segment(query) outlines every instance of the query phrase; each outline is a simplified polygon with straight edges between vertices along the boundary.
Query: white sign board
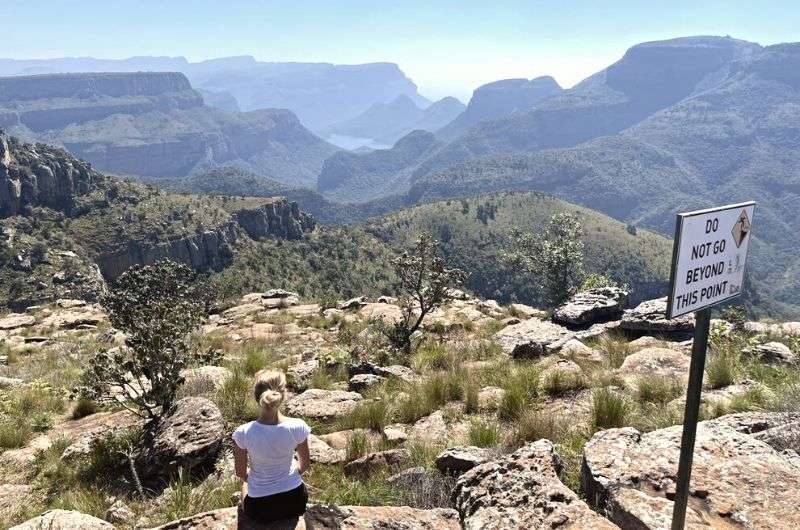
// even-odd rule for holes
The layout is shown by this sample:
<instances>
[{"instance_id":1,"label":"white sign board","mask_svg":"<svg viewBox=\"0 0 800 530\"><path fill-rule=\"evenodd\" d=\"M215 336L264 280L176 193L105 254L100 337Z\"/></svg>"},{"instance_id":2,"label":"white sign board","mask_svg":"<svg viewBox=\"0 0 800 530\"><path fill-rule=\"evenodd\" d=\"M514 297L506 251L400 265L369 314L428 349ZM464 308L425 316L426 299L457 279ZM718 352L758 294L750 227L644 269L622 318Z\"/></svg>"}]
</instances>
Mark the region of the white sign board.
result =
<instances>
[{"instance_id":1,"label":"white sign board","mask_svg":"<svg viewBox=\"0 0 800 530\"><path fill-rule=\"evenodd\" d=\"M718 304L739 295L743 287L746 257L751 235L755 203L748 202L698 211L679 214L676 226L667 316L673 318Z\"/></svg>"}]
</instances>

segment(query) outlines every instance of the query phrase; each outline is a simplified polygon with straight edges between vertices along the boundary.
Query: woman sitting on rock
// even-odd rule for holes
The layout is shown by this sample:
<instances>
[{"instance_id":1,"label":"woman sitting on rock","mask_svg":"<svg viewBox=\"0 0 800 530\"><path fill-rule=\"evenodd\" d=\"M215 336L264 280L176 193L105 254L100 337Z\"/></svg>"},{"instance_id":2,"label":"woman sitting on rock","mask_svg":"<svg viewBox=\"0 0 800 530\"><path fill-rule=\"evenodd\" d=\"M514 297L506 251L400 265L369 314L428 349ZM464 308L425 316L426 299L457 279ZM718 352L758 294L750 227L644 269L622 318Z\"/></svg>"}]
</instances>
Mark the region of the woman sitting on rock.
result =
<instances>
[{"instance_id":1,"label":"woman sitting on rock","mask_svg":"<svg viewBox=\"0 0 800 530\"><path fill-rule=\"evenodd\" d=\"M235 472L244 482L242 489L244 515L258 523L267 523L278 520L302 516L305 512L308 497L306 488L301 476L310 467L310 459L307 439L311 429L302 419L285 417L278 411L286 395L286 378L282 372L262 370L255 376L254 395L261 407L258 419L240 426L233 432ZM295 451L299 461L294 460Z\"/></svg>"}]
</instances>

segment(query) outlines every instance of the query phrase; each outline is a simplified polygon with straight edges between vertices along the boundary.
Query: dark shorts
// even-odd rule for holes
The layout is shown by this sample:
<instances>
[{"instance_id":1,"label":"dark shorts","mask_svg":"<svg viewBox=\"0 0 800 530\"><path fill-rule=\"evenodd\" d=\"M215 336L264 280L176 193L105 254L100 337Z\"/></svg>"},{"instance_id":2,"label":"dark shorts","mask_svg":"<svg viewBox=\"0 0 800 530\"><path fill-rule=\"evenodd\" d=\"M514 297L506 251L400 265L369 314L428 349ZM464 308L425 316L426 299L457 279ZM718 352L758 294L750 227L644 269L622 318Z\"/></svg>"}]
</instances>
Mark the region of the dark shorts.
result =
<instances>
[{"instance_id":1,"label":"dark shorts","mask_svg":"<svg viewBox=\"0 0 800 530\"><path fill-rule=\"evenodd\" d=\"M243 503L243 511L246 516L256 522L261 523L267 523L282 519L285 519L302 516L305 512L308 499L308 495L305 484L302 484L298 487L288 491L261 497L255 497L245 496Z\"/></svg>"}]
</instances>

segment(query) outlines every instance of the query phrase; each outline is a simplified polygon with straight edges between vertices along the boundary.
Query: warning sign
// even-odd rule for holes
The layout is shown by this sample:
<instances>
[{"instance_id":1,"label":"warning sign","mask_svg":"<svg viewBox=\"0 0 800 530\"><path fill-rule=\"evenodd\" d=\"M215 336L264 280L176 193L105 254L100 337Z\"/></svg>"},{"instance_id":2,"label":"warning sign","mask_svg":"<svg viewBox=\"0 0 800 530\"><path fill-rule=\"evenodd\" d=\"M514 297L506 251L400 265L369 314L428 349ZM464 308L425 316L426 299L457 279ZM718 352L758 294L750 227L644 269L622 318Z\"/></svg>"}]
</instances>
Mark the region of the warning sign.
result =
<instances>
[{"instance_id":1,"label":"warning sign","mask_svg":"<svg viewBox=\"0 0 800 530\"><path fill-rule=\"evenodd\" d=\"M712 306L738 296L742 289L748 247L751 236L755 202L749 202L693 212L679 214L677 218L670 286L668 317L672 318Z\"/></svg>"}]
</instances>

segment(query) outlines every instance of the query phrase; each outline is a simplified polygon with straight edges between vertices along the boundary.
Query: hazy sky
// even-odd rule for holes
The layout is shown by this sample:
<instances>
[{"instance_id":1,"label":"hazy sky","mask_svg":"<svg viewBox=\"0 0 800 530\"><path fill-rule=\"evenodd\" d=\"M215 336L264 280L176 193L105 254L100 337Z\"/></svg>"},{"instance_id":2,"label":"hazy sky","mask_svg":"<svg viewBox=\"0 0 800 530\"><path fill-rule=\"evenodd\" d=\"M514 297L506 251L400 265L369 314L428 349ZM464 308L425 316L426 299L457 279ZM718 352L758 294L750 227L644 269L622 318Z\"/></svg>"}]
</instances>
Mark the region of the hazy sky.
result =
<instances>
[{"instance_id":1,"label":"hazy sky","mask_svg":"<svg viewBox=\"0 0 800 530\"><path fill-rule=\"evenodd\" d=\"M741 0L647 2L643 1L492 1L406 0L401 2L340 0L299 1L233 0L0 0L1 56L16 58L47 58L69 56L120 58L136 55L181 55L193 60L234 55L252 55L264 61L315 61L351 64L378 61L396 62L419 86L422 93L430 98L453 94L466 101L474 87L501 78L552 75L566 88L621 57L628 47L642 41L702 34L728 35L767 44L800 40L800 0L746 2Z\"/></svg>"}]
</instances>

